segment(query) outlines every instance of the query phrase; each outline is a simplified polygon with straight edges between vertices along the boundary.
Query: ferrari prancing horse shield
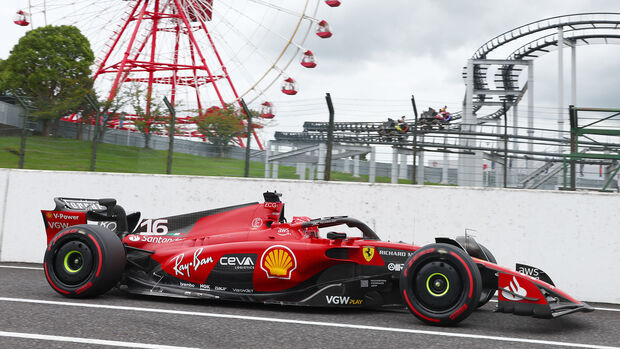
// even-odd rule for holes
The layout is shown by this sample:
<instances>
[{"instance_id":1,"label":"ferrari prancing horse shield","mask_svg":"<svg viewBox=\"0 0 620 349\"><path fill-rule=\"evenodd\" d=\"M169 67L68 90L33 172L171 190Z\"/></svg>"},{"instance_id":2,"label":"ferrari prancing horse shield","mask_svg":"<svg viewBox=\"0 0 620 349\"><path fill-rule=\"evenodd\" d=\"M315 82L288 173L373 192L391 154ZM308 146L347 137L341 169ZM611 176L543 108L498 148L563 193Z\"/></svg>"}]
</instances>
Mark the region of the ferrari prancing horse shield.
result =
<instances>
[{"instance_id":1,"label":"ferrari prancing horse shield","mask_svg":"<svg viewBox=\"0 0 620 349\"><path fill-rule=\"evenodd\" d=\"M375 248L373 247L363 247L363 255L366 261L369 262L373 259L375 252Z\"/></svg>"}]
</instances>

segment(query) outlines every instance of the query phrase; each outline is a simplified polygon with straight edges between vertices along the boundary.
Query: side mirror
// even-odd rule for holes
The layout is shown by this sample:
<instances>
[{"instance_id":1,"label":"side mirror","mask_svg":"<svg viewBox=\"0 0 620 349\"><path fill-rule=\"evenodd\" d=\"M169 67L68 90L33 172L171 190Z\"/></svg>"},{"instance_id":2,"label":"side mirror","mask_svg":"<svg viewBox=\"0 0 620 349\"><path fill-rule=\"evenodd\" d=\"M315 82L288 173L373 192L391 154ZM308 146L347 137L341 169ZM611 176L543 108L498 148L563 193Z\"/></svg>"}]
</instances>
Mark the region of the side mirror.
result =
<instances>
[{"instance_id":1,"label":"side mirror","mask_svg":"<svg viewBox=\"0 0 620 349\"><path fill-rule=\"evenodd\" d=\"M330 232L328 232L326 236L329 239L337 240L338 239L346 239L347 237L346 233Z\"/></svg>"}]
</instances>

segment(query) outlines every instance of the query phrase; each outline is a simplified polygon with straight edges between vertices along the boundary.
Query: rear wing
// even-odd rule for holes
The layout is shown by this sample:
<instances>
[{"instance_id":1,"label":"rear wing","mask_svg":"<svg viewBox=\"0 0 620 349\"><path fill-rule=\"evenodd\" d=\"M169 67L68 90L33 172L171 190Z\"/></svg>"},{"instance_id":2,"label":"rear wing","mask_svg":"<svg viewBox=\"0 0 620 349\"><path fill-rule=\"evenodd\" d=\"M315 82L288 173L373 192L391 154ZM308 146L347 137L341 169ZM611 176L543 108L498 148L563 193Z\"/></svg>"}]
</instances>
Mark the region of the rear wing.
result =
<instances>
[{"instance_id":1,"label":"rear wing","mask_svg":"<svg viewBox=\"0 0 620 349\"><path fill-rule=\"evenodd\" d=\"M105 211L106 207L100 204L98 199L68 198L56 197L54 199L55 206L54 211L75 211L79 212L96 211Z\"/></svg>"},{"instance_id":2,"label":"rear wing","mask_svg":"<svg viewBox=\"0 0 620 349\"><path fill-rule=\"evenodd\" d=\"M116 200L112 199L99 199L77 198L55 197L54 202L55 206L53 210L41 210L46 231L48 245L56 234L69 227L80 224L88 224L99 225L117 233L122 233L133 230L139 221L140 213L136 212L126 215L123 208L116 204Z\"/></svg>"}]
</instances>

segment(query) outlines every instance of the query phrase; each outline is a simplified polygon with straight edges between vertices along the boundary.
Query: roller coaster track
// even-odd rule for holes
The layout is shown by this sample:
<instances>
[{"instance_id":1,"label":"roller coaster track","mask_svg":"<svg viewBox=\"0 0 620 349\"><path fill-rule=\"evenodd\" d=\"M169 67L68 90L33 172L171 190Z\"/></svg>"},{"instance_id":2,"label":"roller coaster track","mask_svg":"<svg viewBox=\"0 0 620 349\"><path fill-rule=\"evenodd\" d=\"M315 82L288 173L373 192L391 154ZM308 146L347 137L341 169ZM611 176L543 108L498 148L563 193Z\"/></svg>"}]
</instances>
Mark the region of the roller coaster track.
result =
<instances>
[{"instance_id":1,"label":"roller coaster track","mask_svg":"<svg viewBox=\"0 0 620 349\"><path fill-rule=\"evenodd\" d=\"M334 131L336 132L340 131L357 132L378 132L382 128L383 122L335 122L334 125ZM328 132L329 123L325 122L312 122L306 121L303 125L303 131Z\"/></svg>"},{"instance_id":2,"label":"roller coaster track","mask_svg":"<svg viewBox=\"0 0 620 349\"><path fill-rule=\"evenodd\" d=\"M519 47L508 56L507 60L532 60L558 48L558 29L563 27L564 41L572 45L613 44L620 44L620 13L591 13L575 14L552 17L526 24L503 33L491 39L478 48L472 57L473 60L487 59L490 53L497 49L514 41L538 34L542 34L526 44ZM495 78L496 87L510 93L502 94L494 94L498 99L507 101L507 111L511 104L525 91L519 89L518 78L523 69L523 65L506 64L496 71ZM487 72L490 64L475 64L473 74L474 90L493 92L489 87ZM490 100L486 93L477 93L473 101L475 113L481 108L481 103ZM504 114L505 110L501 107L496 111L477 119L481 122L497 118ZM467 80L467 74L465 69L462 77Z\"/></svg>"},{"instance_id":3,"label":"roller coaster track","mask_svg":"<svg viewBox=\"0 0 620 349\"><path fill-rule=\"evenodd\" d=\"M437 137L429 137L417 142L419 150L440 152L467 153L472 151L503 152L503 149L493 146L464 146L459 144L458 139L462 137L482 137L498 140L505 136L490 132L463 131L458 129L444 129L442 130L418 130L418 135L440 136L452 136L453 143L435 141ZM413 144L410 138L412 132L389 136L381 136L375 131L364 129L364 125L359 125L361 132L334 132L333 142L347 144L380 145L390 145L396 147L409 147ZM297 132L284 132L276 131L275 136L276 141L302 143L326 143L328 138L326 131L320 132L311 131ZM511 157L519 157L535 160L549 161L549 157L554 161L562 161L562 154L542 151L527 151L508 148L508 153L512 154ZM568 149L569 145L568 139L561 139L545 137L533 137L522 135L509 135L508 138L513 140L534 140L551 144L560 144ZM582 141L580 145L589 146L591 150L597 148L617 151L620 147L618 143L609 143ZM599 164L601 162L591 162Z\"/></svg>"},{"instance_id":4,"label":"roller coaster track","mask_svg":"<svg viewBox=\"0 0 620 349\"><path fill-rule=\"evenodd\" d=\"M351 132L355 133L372 132L376 133L385 128L384 123L382 122L336 122L334 125L334 132ZM303 125L303 130L306 132L328 132L329 122L318 122L306 121ZM458 124L451 123L443 125L444 128L457 129L461 126ZM419 123L418 128L420 129L429 126L426 124ZM410 127L411 126L415 125L415 122L407 121ZM451 120L459 120L455 118Z\"/></svg>"}]
</instances>

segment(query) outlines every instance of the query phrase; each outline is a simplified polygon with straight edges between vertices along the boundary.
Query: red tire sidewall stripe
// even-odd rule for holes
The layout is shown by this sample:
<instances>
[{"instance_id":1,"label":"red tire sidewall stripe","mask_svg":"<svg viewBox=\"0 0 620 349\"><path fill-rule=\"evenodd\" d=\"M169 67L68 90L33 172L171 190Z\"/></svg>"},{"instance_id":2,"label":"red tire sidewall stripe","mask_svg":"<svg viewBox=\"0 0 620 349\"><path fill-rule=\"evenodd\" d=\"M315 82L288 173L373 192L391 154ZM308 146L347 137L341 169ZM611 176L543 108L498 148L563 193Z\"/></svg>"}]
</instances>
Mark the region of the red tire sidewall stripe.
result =
<instances>
[{"instance_id":1,"label":"red tire sidewall stripe","mask_svg":"<svg viewBox=\"0 0 620 349\"><path fill-rule=\"evenodd\" d=\"M56 286L49 276L48 269L46 261L44 264L44 268L47 280L49 281L50 285L59 292L64 294L68 294L71 292L65 291Z\"/></svg>"},{"instance_id":2,"label":"red tire sidewall stripe","mask_svg":"<svg viewBox=\"0 0 620 349\"><path fill-rule=\"evenodd\" d=\"M428 321L435 322L440 322L440 320L438 319L430 318L419 313L412 305L408 297L406 290L403 290L403 293L405 300L407 303L410 309L418 316Z\"/></svg>"},{"instance_id":3,"label":"red tire sidewall stripe","mask_svg":"<svg viewBox=\"0 0 620 349\"><path fill-rule=\"evenodd\" d=\"M48 251L51 251L52 246L62 237L67 234L76 232L78 230L74 228L75 229L70 229L56 235L49 245L48 247Z\"/></svg>"},{"instance_id":4,"label":"red tire sidewall stripe","mask_svg":"<svg viewBox=\"0 0 620 349\"><path fill-rule=\"evenodd\" d=\"M416 254L416 256L411 259L408 264L408 268L410 268L414 261L426 254L431 253L435 251L435 248L431 248L426 250L419 252L421 253Z\"/></svg>"},{"instance_id":5,"label":"red tire sidewall stripe","mask_svg":"<svg viewBox=\"0 0 620 349\"><path fill-rule=\"evenodd\" d=\"M472 295L474 286L472 274L470 269L463 259L457 254L456 253L451 251L450 254L457 258L463 265L467 271L470 283L469 290L468 298L472 298Z\"/></svg>"},{"instance_id":6,"label":"red tire sidewall stripe","mask_svg":"<svg viewBox=\"0 0 620 349\"><path fill-rule=\"evenodd\" d=\"M76 295L77 294L81 293L89 288L93 285L91 281L89 281L89 282L75 291Z\"/></svg>"},{"instance_id":7,"label":"red tire sidewall stripe","mask_svg":"<svg viewBox=\"0 0 620 349\"><path fill-rule=\"evenodd\" d=\"M453 320L466 311L468 307L467 304L463 304L462 306L453 313L449 315L449 318Z\"/></svg>"},{"instance_id":8,"label":"red tire sidewall stripe","mask_svg":"<svg viewBox=\"0 0 620 349\"><path fill-rule=\"evenodd\" d=\"M99 257L98 268L95 277L98 277L100 273L102 266L102 254L101 249L98 243L95 238L94 238L89 234L88 233L88 237L93 241L97 248ZM471 274L470 277L471 279Z\"/></svg>"}]
</instances>

